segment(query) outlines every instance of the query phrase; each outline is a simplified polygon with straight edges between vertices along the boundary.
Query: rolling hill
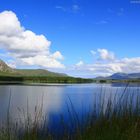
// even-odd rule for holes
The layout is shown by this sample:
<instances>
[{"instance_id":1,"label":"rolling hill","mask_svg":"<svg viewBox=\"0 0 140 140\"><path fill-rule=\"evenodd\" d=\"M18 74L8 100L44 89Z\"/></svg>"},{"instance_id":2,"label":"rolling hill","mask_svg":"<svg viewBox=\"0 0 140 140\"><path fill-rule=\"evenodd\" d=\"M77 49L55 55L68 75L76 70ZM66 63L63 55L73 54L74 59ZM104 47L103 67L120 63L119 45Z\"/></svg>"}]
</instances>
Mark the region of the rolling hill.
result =
<instances>
[{"instance_id":1,"label":"rolling hill","mask_svg":"<svg viewBox=\"0 0 140 140\"><path fill-rule=\"evenodd\" d=\"M3 76L46 76L59 77L63 77L61 76L66 77L67 75L65 74L58 73L47 71L49 70L37 69L13 69L7 65L4 61L0 60L0 75Z\"/></svg>"},{"instance_id":2,"label":"rolling hill","mask_svg":"<svg viewBox=\"0 0 140 140\"><path fill-rule=\"evenodd\" d=\"M40 83L89 83L93 82L92 79L77 78L71 77L65 74L52 72L47 70L41 69L13 69L7 65L4 61L0 60L0 84L19 84Z\"/></svg>"}]
</instances>

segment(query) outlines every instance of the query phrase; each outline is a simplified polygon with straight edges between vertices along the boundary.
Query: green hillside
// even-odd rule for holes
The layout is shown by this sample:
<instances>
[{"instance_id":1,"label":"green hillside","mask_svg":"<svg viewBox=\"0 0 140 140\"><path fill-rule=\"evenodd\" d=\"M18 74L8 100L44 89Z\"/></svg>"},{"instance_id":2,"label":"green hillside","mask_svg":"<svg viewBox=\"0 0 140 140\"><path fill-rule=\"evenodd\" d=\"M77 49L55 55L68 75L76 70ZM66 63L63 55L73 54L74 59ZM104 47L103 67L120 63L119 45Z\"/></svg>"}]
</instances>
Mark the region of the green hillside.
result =
<instances>
[{"instance_id":1,"label":"green hillside","mask_svg":"<svg viewBox=\"0 0 140 140\"><path fill-rule=\"evenodd\" d=\"M16 71L19 75L24 76L50 76L55 77L53 76L58 77L62 77L63 76L64 77L68 75L65 74L51 72L47 70L39 69L33 70L35 69L27 69L29 70L25 69L16 69Z\"/></svg>"},{"instance_id":2,"label":"green hillside","mask_svg":"<svg viewBox=\"0 0 140 140\"><path fill-rule=\"evenodd\" d=\"M71 77L65 74L58 73L47 71L49 70L37 69L13 69L8 66L4 61L0 61L0 81L1 85L3 83L85 83L92 82L92 80L90 79L77 78Z\"/></svg>"},{"instance_id":3,"label":"green hillside","mask_svg":"<svg viewBox=\"0 0 140 140\"><path fill-rule=\"evenodd\" d=\"M4 61L0 60L0 76L50 76L61 77L61 76L65 77L68 75L64 74L58 73L47 71L49 70L37 69L13 69L8 66Z\"/></svg>"}]
</instances>

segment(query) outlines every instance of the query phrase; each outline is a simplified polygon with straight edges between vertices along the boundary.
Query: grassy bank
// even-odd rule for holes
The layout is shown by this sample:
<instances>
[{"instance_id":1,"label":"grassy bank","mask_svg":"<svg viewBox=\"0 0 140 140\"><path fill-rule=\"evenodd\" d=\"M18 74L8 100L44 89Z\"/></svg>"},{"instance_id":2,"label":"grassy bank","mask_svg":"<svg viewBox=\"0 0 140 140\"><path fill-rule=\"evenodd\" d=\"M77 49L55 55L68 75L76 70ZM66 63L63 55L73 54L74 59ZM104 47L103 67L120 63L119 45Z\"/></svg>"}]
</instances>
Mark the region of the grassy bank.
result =
<instances>
[{"instance_id":1,"label":"grassy bank","mask_svg":"<svg viewBox=\"0 0 140 140\"><path fill-rule=\"evenodd\" d=\"M7 112L7 117L5 122L1 123L0 134L0 140L139 140L140 138L140 92L138 88L137 93L126 95L128 91L126 86L122 94L118 99L117 94L113 97L110 97L106 102L105 98L100 99L100 103L94 104L93 111L88 114L87 115L86 119L82 122L79 121L78 115L74 108L74 106L69 98L69 102L68 110L70 118L69 122L65 122L62 115L60 118L60 127L63 127L63 133L59 134L53 133L47 126L47 116L44 115L42 110L43 106L42 104L34 109L34 115L32 116L28 110L28 101L27 104L27 112L21 109L18 109L20 114L18 119L13 121L10 115L10 98L9 101L9 106ZM67 123L71 123L74 127L71 132L68 127ZM138 94L135 97L134 94Z\"/></svg>"}]
</instances>

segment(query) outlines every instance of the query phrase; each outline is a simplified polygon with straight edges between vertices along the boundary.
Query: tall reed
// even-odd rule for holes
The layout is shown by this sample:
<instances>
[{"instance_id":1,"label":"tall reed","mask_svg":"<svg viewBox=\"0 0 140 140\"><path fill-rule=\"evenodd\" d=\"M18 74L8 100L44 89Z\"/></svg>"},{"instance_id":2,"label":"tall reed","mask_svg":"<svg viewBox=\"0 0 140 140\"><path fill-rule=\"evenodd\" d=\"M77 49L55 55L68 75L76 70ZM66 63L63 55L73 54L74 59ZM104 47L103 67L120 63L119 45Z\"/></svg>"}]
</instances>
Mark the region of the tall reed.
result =
<instances>
[{"instance_id":1,"label":"tall reed","mask_svg":"<svg viewBox=\"0 0 140 140\"><path fill-rule=\"evenodd\" d=\"M92 112L89 112L85 118L81 120L78 115L72 102L69 96L68 98L67 108L69 115L69 122L66 122L63 115L60 116L60 127L63 128L63 133L55 133L48 128L47 123L47 115L43 115L43 99L41 105L35 107L33 116L29 111L28 98L27 101L27 112L23 109L18 108L19 114L19 118L13 121L10 115L10 105L11 95L10 93L9 106L8 104L7 118L6 122L1 124L0 131L0 140L139 140L140 138L140 93L139 89L133 93L129 93L129 85L123 90L121 96L116 90L116 93L110 94L110 96L106 101L104 93L100 94L100 102L95 101Z\"/></svg>"}]
</instances>

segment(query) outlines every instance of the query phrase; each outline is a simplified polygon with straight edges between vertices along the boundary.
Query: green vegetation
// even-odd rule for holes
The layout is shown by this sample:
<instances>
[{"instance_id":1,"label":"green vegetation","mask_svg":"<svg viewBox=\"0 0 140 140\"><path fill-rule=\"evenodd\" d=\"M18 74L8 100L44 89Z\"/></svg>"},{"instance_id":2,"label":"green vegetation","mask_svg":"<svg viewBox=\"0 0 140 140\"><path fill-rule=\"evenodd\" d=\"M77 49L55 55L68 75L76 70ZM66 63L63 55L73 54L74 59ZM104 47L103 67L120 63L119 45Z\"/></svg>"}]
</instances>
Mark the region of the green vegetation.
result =
<instances>
[{"instance_id":1,"label":"green vegetation","mask_svg":"<svg viewBox=\"0 0 140 140\"><path fill-rule=\"evenodd\" d=\"M92 81L92 79L74 78L62 73L57 73L46 70L40 69L13 69L8 66L4 61L0 60L0 84L20 84L37 83L91 83Z\"/></svg>"},{"instance_id":2,"label":"green vegetation","mask_svg":"<svg viewBox=\"0 0 140 140\"><path fill-rule=\"evenodd\" d=\"M100 104L94 104L94 108L92 113L89 113L87 119L83 121L84 127L81 127L81 125L79 122L78 116L75 110L71 101L70 100L71 104L72 112L68 107L68 111L70 114L74 114L69 121L70 122L68 123L73 122L76 127L76 129L72 129L75 131L71 133L67 127L68 122L63 121L63 116L60 116L60 125L64 127L64 132L62 135L51 132L46 126L46 115L45 118L42 112L42 106L41 104L39 108L35 107L35 114L33 118L27 110L27 113L23 113L19 108L22 117L22 113L24 117L24 119L19 118L19 120L14 121L14 124L11 120L9 110L7 112L7 120L5 124L5 127L1 127L0 132L0 139L3 140L139 140L140 138L140 97L137 93L137 97L134 97L133 94L128 96L125 92L127 91L127 87L123 90L123 94L116 102L116 95L112 100L111 96L110 98L106 103L106 100L101 100Z\"/></svg>"},{"instance_id":3,"label":"green vegetation","mask_svg":"<svg viewBox=\"0 0 140 140\"><path fill-rule=\"evenodd\" d=\"M60 77L52 76L0 76L0 82L3 83L20 83L18 84L22 83L20 84L25 83L91 83L92 81L92 79L85 79L81 78L67 77L69 76L62 77L58 76Z\"/></svg>"},{"instance_id":4,"label":"green vegetation","mask_svg":"<svg viewBox=\"0 0 140 140\"><path fill-rule=\"evenodd\" d=\"M77 78L69 77L23 77L23 81L27 82L31 82L35 83L33 82L40 83L89 83L93 81L90 79Z\"/></svg>"},{"instance_id":5,"label":"green vegetation","mask_svg":"<svg viewBox=\"0 0 140 140\"><path fill-rule=\"evenodd\" d=\"M93 79L79 78L73 78L75 77L57 75L57 73L54 77L54 75L45 76L45 74L43 77L43 74L39 76L38 77L35 71L35 73L33 72L34 73L30 76L26 75L26 74L22 76L20 75L7 75L7 73L0 74L0 84L11 83L11 84L14 83L19 84L38 83L67 83L65 84L70 83L140 83L140 79L136 79L122 80L112 80L114 79L108 80L104 80L106 79L100 80ZM27 71L24 73L28 73ZM41 72L40 70L39 72Z\"/></svg>"},{"instance_id":6,"label":"green vegetation","mask_svg":"<svg viewBox=\"0 0 140 140\"><path fill-rule=\"evenodd\" d=\"M58 73L47 71L49 70L37 69L13 69L10 71L0 71L0 76L23 76L21 77L28 76L49 76L47 77L51 76L54 77L52 76L57 77L65 77L68 75L64 74Z\"/></svg>"},{"instance_id":7,"label":"green vegetation","mask_svg":"<svg viewBox=\"0 0 140 140\"><path fill-rule=\"evenodd\" d=\"M64 74L58 73L47 71L49 70L37 69L16 69L16 71L19 75L24 76L46 76L51 77L49 76L56 77L65 77L68 75Z\"/></svg>"}]
</instances>

